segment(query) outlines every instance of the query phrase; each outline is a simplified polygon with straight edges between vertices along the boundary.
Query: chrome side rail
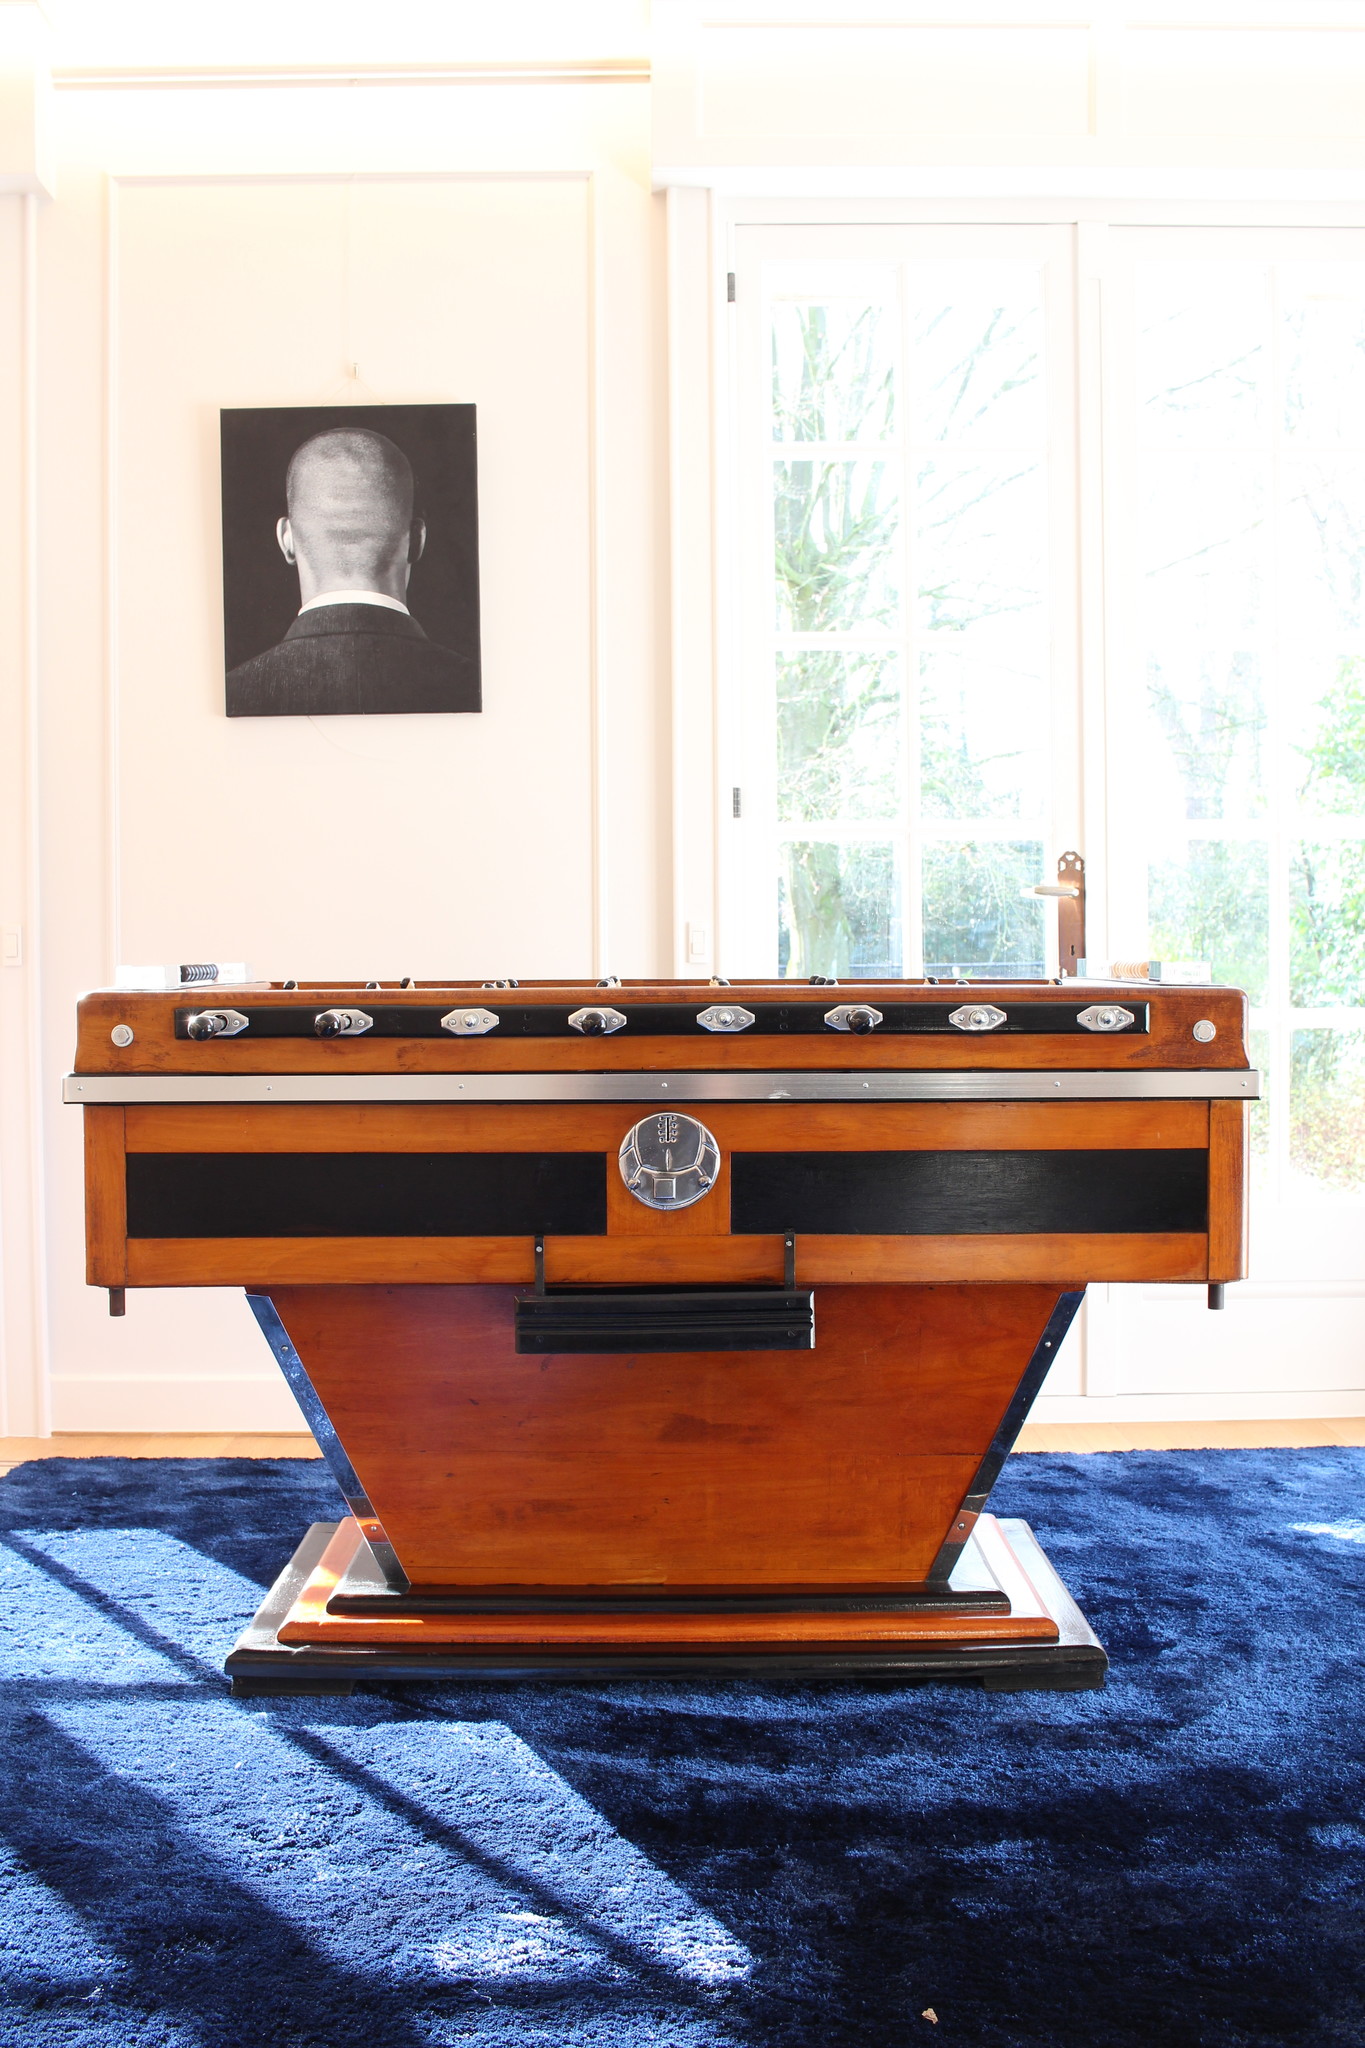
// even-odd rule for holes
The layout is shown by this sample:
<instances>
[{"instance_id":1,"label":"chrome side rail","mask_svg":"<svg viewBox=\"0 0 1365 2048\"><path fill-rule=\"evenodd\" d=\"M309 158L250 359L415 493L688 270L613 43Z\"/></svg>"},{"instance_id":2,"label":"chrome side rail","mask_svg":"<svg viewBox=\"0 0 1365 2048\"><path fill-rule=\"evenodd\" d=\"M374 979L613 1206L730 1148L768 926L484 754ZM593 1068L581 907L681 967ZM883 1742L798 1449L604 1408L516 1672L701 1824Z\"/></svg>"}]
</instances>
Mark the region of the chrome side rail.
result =
<instances>
[{"instance_id":1,"label":"chrome side rail","mask_svg":"<svg viewBox=\"0 0 1365 2048\"><path fill-rule=\"evenodd\" d=\"M427 1103L606 1102L981 1102L1095 1100L1259 1099L1260 1074L1250 1070L1086 1071L927 1071L673 1072L667 1073L331 1074L112 1076L67 1075L62 1086L65 1104Z\"/></svg>"}]
</instances>

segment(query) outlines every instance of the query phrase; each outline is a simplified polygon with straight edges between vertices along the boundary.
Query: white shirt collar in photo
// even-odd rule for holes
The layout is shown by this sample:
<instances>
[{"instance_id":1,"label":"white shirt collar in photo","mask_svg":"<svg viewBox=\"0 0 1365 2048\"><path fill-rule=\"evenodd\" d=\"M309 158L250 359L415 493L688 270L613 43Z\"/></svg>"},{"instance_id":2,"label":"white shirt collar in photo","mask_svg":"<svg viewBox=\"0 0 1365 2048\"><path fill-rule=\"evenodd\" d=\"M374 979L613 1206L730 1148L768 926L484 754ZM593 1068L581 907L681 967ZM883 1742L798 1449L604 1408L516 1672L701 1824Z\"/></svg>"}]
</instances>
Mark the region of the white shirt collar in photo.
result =
<instances>
[{"instance_id":1,"label":"white shirt collar in photo","mask_svg":"<svg viewBox=\"0 0 1365 2048\"><path fill-rule=\"evenodd\" d=\"M366 590L337 590L318 595L300 607L299 616L318 608L342 604L367 604L392 610L410 616L408 608L405 604L386 595Z\"/></svg>"}]
</instances>

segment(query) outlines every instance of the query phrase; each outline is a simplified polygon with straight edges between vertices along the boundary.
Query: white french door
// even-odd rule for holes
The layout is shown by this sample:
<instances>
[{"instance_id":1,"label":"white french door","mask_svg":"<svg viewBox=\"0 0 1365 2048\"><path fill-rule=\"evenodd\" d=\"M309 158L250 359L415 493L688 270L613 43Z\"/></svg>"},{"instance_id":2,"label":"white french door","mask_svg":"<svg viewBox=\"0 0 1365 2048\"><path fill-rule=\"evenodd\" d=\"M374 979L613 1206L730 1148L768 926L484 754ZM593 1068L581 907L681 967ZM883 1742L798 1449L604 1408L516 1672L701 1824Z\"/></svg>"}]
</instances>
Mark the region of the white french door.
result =
<instances>
[{"instance_id":1,"label":"white french door","mask_svg":"<svg viewBox=\"0 0 1365 2048\"><path fill-rule=\"evenodd\" d=\"M1365 1381L1365 229L1087 228L1088 299L1079 294L1074 226L822 225L735 230L732 636L723 692L722 969L729 974L1004 974L1055 972L1055 927L1029 889L1074 845L1091 863L1089 950L1095 958L1197 958L1250 994L1253 1053L1267 1080L1256 1122L1252 1276L1222 1317L1206 1313L1202 1289L1095 1288L1083 1337L1048 1386L1053 1402L1106 1397L1121 1414L1353 1413Z\"/></svg>"}]
</instances>

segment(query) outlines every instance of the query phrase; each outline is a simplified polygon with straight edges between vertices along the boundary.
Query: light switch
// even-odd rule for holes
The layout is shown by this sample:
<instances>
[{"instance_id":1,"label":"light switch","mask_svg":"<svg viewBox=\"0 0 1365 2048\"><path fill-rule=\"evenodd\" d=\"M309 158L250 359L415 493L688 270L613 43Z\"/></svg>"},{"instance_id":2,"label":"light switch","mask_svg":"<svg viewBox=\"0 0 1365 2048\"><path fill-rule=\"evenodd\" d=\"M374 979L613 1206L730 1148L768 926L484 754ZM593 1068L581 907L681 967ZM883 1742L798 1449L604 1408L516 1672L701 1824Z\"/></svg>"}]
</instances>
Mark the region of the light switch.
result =
<instances>
[{"instance_id":1,"label":"light switch","mask_svg":"<svg viewBox=\"0 0 1365 2048\"><path fill-rule=\"evenodd\" d=\"M0 927L0 966L17 968L23 965L23 933L21 927Z\"/></svg>"},{"instance_id":2,"label":"light switch","mask_svg":"<svg viewBox=\"0 0 1365 2048\"><path fill-rule=\"evenodd\" d=\"M709 958L709 930L705 924L689 923L687 927L687 958L690 964L706 964Z\"/></svg>"}]
</instances>

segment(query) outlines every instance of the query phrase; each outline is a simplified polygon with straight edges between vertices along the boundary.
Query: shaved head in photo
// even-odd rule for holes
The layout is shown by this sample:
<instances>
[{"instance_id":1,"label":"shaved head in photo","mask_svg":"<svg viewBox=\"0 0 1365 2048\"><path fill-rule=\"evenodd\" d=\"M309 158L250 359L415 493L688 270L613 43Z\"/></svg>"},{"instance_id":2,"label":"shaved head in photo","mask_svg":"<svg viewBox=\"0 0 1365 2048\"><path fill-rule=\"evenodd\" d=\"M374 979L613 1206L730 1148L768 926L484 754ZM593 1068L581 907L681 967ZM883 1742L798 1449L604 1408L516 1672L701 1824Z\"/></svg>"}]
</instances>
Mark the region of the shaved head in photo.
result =
<instances>
[{"instance_id":1,"label":"shaved head in photo","mask_svg":"<svg viewBox=\"0 0 1365 2048\"><path fill-rule=\"evenodd\" d=\"M292 444L283 470L283 512L272 521L277 557L292 577L293 618L273 644L228 668L228 715L252 716L479 710L478 648L440 645L420 623L409 603L413 573L427 554L428 532L413 461L398 439L370 423L374 413L389 409L353 408L343 424L332 418ZM230 507L229 421L251 415L224 414L225 611L229 601ZM392 408L401 413L473 413L470 407ZM259 528L247 537L258 554Z\"/></svg>"}]
</instances>

